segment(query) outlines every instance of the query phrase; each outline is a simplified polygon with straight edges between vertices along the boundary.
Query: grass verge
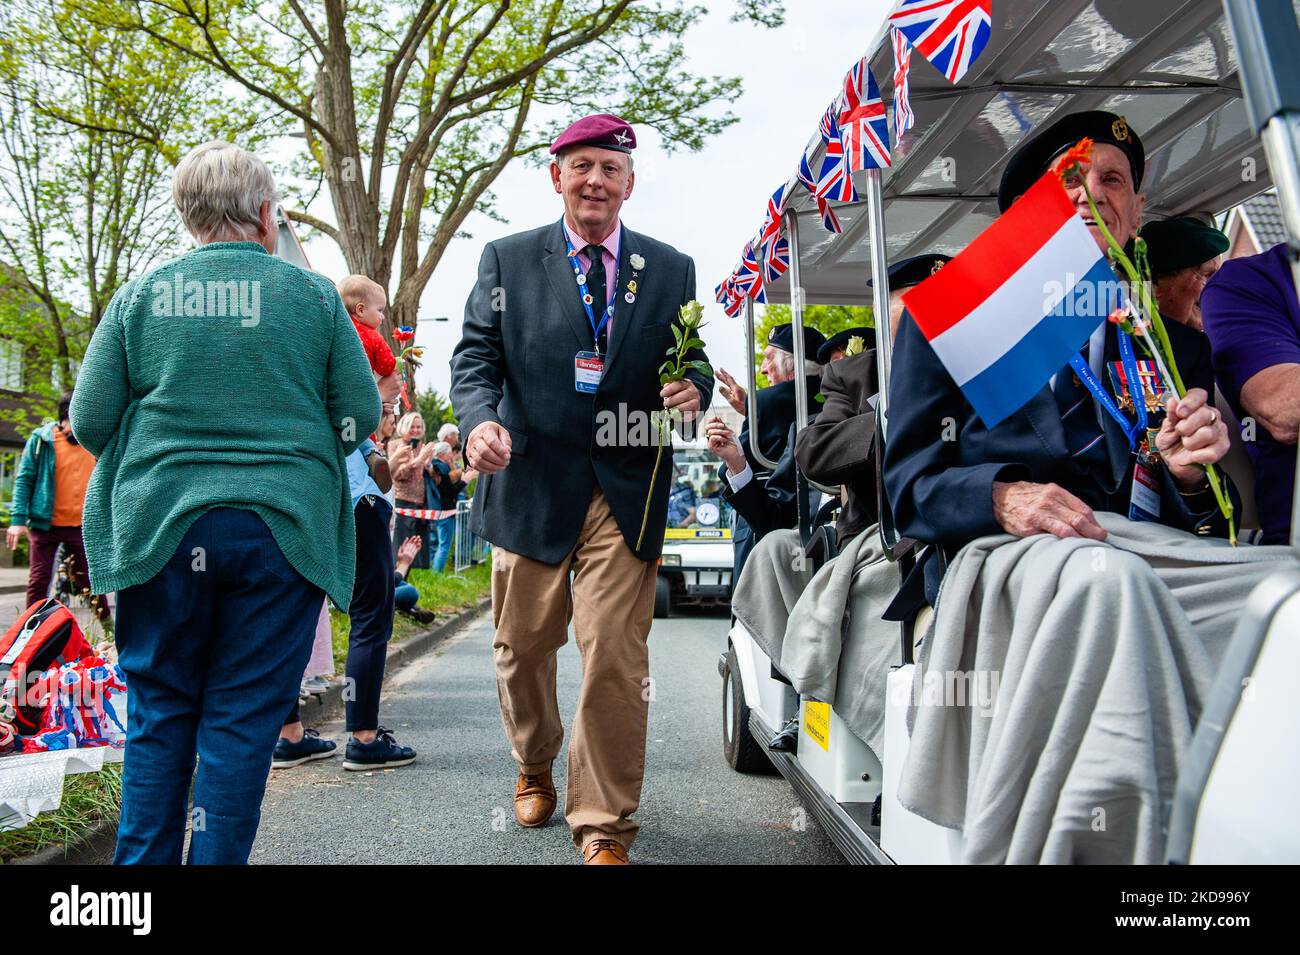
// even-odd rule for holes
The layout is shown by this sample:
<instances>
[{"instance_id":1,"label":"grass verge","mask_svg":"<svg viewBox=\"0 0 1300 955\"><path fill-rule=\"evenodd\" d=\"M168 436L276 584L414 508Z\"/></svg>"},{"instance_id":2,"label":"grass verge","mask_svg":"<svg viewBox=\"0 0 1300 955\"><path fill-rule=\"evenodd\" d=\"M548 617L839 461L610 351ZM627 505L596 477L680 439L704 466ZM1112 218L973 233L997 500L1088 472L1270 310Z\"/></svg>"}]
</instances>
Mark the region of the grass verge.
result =
<instances>
[{"instance_id":1,"label":"grass verge","mask_svg":"<svg viewBox=\"0 0 1300 955\"><path fill-rule=\"evenodd\" d=\"M52 845L62 845L65 851L86 835L101 820L118 818L121 802L121 763L107 764L100 772L73 774L65 778L61 805L58 810L41 814L24 828L0 833L0 864L34 854Z\"/></svg>"},{"instance_id":2,"label":"grass verge","mask_svg":"<svg viewBox=\"0 0 1300 955\"><path fill-rule=\"evenodd\" d=\"M408 579L419 591L418 607L442 614L454 614L473 606L490 594L491 568L489 560L466 569L463 577L454 577L450 574L417 569L409 572ZM348 615L330 608L335 674L342 675L346 660L350 623ZM393 641L398 642L428 627L402 614L397 614L394 621Z\"/></svg>"}]
</instances>

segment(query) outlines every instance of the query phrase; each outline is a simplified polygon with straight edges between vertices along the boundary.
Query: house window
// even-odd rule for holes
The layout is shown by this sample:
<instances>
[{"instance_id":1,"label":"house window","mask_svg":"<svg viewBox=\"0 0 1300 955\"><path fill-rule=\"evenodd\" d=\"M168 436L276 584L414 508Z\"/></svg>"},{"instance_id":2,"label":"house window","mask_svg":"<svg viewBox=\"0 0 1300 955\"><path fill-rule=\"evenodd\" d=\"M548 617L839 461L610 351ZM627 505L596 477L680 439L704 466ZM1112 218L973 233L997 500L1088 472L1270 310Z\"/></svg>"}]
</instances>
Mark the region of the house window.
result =
<instances>
[{"instance_id":1,"label":"house window","mask_svg":"<svg viewBox=\"0 0 1300 955\"><path fill-rule=\"evenodd\" d=\"M0 338L0 389L15 391L23 391L23 348L20 343L11 339Z\"/></svg>"}]
</instances>

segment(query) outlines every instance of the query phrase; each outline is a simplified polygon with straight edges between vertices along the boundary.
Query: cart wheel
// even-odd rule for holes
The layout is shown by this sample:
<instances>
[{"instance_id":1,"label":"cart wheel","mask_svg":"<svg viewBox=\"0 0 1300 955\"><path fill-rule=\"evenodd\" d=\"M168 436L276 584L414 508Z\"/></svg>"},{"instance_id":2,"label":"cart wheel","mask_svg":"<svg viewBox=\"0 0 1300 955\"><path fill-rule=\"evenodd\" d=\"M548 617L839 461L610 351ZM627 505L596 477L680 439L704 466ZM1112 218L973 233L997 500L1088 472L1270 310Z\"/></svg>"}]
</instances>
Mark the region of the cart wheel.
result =
<instances>
[{"instance_id":1,"label":"cart wheel","mask_svg":"<svg viewBox=\"0 0 1300 955\"><path fill-rule=\"evenodd\" d=\"M658 576L656 583L654 606L654 618L666 618L670 616L671 610L671 586L667 578L663 576Z\"/></svg>"},{"instance_id":2,"label":"cart wheel","mask_svg":"<svg viewBox=\"0 0 1300 955\"><path fill-rule=\"evenodd\" d=\"M728 648L722 670L723 742L724 756L729 766L737 772L748 774L772 772L774 768L767 754L765 745L753 737L749 727L750 709L745 702L743 685L739 674L734 649Z\"/></svg>"}]
</instances>

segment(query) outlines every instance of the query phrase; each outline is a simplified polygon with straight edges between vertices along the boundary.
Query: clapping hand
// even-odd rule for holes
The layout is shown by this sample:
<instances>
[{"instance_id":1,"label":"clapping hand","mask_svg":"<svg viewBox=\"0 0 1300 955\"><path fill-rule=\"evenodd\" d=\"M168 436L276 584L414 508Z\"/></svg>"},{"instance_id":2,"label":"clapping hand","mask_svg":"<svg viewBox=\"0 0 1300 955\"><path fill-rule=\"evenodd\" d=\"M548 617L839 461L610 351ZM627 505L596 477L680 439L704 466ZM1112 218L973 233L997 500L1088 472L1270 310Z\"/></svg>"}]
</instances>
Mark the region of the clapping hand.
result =
<instances>
[{"instance_id":1,"label":"clapping hand","mask_svg":"<svg viewBox=\"0 0 1300 955\"><path fill-rule=\"evenodd\" d=\"M718 416L708 418L704 428L710 451L722 458L731 474L740 474L745 470L747 463L743 451L735 434Z\"/></svg>"}]
</instances>

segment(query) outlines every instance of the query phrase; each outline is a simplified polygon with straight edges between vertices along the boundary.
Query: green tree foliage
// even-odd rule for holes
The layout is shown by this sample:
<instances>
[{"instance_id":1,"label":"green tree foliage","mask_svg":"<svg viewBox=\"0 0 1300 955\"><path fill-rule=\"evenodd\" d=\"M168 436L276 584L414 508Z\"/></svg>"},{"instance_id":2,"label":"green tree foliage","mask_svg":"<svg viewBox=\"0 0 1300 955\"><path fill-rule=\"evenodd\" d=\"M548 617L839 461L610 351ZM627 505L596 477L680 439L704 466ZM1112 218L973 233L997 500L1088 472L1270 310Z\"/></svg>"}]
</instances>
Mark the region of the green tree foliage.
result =
<instances>
[{"instance_id":1,"label":"green tree foliage","mask_svg":"<svg viewBox=\"0 0 1300 955\"><path fill-rule=\"evenodd\" d=\"M450 403L433 388L422 391L417 391L415 398L415 410L419 412L425 423L426 432L431 438L443 424L456 422Z\"/></svg>"},{"instance_id":2,"label":"green tree foliage","mask_svg":"<svg viewBox=\"0 0 1300 955\"><path fill-rule=\"evenodd\" d=\"M871 306L811 305L803 308L803 324L815 328L828 338L834 334L845 329L862 326L874 327ZM775 326L793 321L790 305L771 304L765 306L761 317L756 321L755 336L756 353L754 357L755 367L760 366L769 336ZM769 383L764 375L758 373L759 387L766 387ZM815 359L815 355L808 355L808 359Z\"/></svg>"},{"instance_id":3,"label":"green tree foliage","mask_svg":"<svg viewBox=\"0 0 1300 955\"><path fill-rule=\"evenodd\" d=\"M540 155L561 127L585 112L615 112L660 134L667 148L696 149L736 120L725 106L741 92L740 79L691 72L680 37L703 17L705 8L668 0L231 0L82 0L82 16L100 28L118 32L153 50L179 51L217 82L241 91L248 110L281 132L304 136L307 149L295 171L328 187L334 222L291 209L290 217L336 239L351 271L371 276L389 292L391 322L416 327L419 298L449 244L473 210L500 218L491 186L512 159ZM735 18L767 26L781 22L782 4L776 0L743 0Z\"/></svg>"},{"instance_id":4,"label":"green tree foliage","mask_svg":"<svg viewBox=\"0 0 1300 955\"><path fill-rule=\"evenodd\" d=\"M207 121L221 115L221 103L183 57L173 51L143 53L128 35L100 30L80 17L80 5L70 0L10 0L0 8L0 273L0 338L22 354L24 402L0 412L22 428L52 415L57 394L69 388L92 332L117 289L181 247L179 224L170 200L170 168L186 138Z\"/></svg>"}]
</instances>

